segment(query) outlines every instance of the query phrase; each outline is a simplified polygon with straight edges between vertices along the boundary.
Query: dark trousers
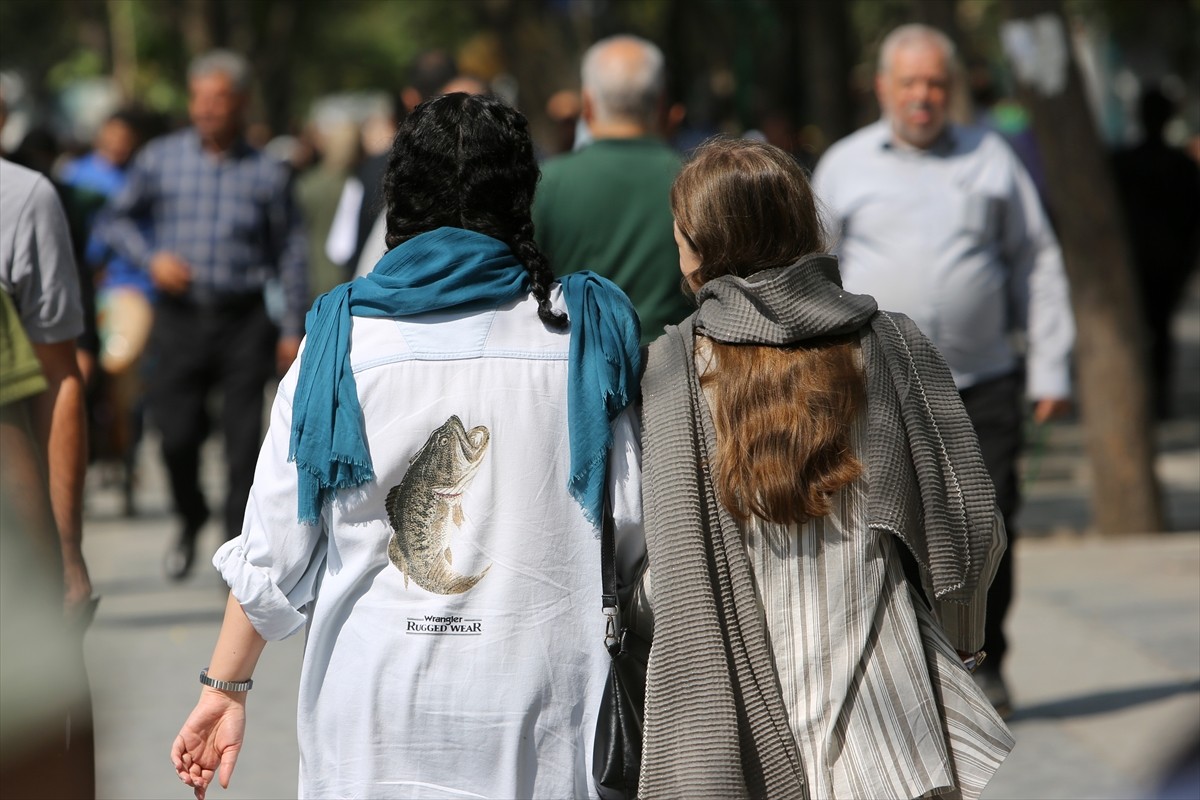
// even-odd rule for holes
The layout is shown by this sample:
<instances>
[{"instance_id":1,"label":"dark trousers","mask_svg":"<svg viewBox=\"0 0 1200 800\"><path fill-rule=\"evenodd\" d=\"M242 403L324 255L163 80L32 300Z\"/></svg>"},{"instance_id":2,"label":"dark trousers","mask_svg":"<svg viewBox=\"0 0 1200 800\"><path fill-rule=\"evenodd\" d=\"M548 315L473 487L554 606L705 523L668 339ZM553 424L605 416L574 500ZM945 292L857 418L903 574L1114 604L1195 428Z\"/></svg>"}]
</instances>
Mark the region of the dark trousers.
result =
<instances>
[{"instance_id":1,"label":"dark trousers","mask_svg":"<svg viewBox=\"0 0 1200 800\"><path fill-rule=\"evenodd\" d=\"M168 472L175 508L188 532L197 530L210 513L199 482L200 450L209 432L208 400L211 390L220 389L223 400L220 413L228 472L224 523L226 538L239 536L262 436L263 391L274 368L274 350L278 335L260 297L255 296L213 307L202 307L167 297L158 303L150 343L151 360L147 390L148 410L162 437L162 451Z\"/></svg>"},{"instance_id":2,"label":"dark trousers","mask_svg":"<svg viewBox=\"0 0 1200 800\"><path fill-rule=\"evenodd\" d=\"M1014 588L1013 555L1017 534L1014 524L1019 498L1017 460L1022 442L1022 405L1023 383L1021 376L1015 374L986 381L961 391L960 395L978 436L984 461L995 486L997 503L1007 529L1008 547L1002 558L988 595L984 650L988 653L984 667L999 670L1007 650L1007 642L1003 627L1012 600Z\"/></svg>"}]
</instances>

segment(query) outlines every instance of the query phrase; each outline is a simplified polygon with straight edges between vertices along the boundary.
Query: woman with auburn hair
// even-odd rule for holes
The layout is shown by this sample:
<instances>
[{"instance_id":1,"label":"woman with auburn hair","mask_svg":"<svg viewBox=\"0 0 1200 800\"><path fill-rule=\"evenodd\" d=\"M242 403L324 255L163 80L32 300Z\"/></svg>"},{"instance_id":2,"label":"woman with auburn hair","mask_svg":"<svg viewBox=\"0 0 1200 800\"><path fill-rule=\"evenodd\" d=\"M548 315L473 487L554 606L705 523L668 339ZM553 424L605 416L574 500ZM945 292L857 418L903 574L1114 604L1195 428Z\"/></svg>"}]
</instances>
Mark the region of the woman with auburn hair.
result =
<instances>
[{"instance_id":1,"label":"woman with auburn hair","mask_svg":"<svg viewBox=\"0 0 1200 800\"><path fill-rule=\"evenodd\" d=\"M783 151L759 142L718 139L703 145L678 176L671 197L682 271L699 309L651 345L643 385L643 496L649 565L644 591L653 614L654 642L649 665L640 797L855 798L977 797L1014 744L1010 733L974 684L969 671L981 657L984 599L1006 539L976 439L943 359L907 317L878 310L873 298L843 292L835 258L828 255L815 199L801 167Z\"/></svg>"}]
</instances>

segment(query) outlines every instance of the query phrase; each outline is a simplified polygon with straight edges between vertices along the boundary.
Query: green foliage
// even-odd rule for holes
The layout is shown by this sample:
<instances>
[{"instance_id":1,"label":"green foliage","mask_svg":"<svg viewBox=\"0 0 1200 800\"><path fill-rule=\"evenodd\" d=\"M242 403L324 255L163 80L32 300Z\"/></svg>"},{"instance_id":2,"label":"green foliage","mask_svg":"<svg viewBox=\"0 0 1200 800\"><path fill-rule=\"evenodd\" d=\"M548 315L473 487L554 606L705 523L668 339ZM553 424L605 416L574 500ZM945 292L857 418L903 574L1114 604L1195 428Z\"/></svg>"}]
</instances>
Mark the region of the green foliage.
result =
<instances>
[{"instance_id":1,"label":"green foliage","mask_svg":"<svg viewBox=\"0 0 1200 800\"><path fill-rule=\"evenodd\" d=\"M812 116L816 82L837 81L854 92L854 104L867 97L878 43L890 28L921 17L927 1L945 10L944 0L672 0L100 0L0 0L0 69L17 69L42 100L76 80L110 73L123 58L135 99L155 109L181 115L186 105L186 65L199 49L224 45L248 54L258 71L262 110L277 127L302 118L313 100L329 92L369 90L397 91L405 85L409 63L420 50L437 47L455 51L467 43L494 42L497 63L520 80L522 108L535 118L551 91L576 84L578 56L596 38L626 30L658 41L668 55L672 98L686 101L694 120L751 124L764 109L786 105L798 123ZM1200 0L1063 0L1069 17L1110 33L1119 49L1156 43L1167 62L1181 75L1194 74L1200 42L1194 34ZM954 9L964 54L1004 71L999 32L1007 0L958 0ZM806 57L813 47L812 26L826 15L811 12L817 3L837 4L849 16L821 44L857 65L852 79L804 72L823 69ZM122 30L132 38L132 52L118 53L112 42Z\"/></svg>"},{"instance_id":2,"label":"green foliage","mask_svg":"<svg viewBox=\"0 0 1200 800\"><path fill-rule=\"evenodd\" d=\"M0 69L20 71L36 88L41 89L50 71L61 62L67 64L59 74L64 77L77 70L88 70L91 66L84 54L95 49L84 40L84 30L88 22L94 22L101 7L95 0L80 0L76 2L47 2L43 0L3 0L0 4ZM97 53L101 63L105 66L103 56Z\"/></svg>"},{"instance_id":3,"label":"green foliage","mask_svg":"<svg viewBox=\"0 0 1200 800\"><path fill-rule=\"evenodd\" d=\"M51 67L46 77L46 84L52 91L61 91L73 83L85 79L103 76L106 72L106 65L101 54L91 49L76 49L65 59Z\"/></svg>"},{"instance_id":4,"label":"green foliage","mask_svg":"<svg viewBox=\"0 0 1200 800\"><path fill-rule=\"evenodd\" d=\"M299 57L293 59L299 103L304 103L325 92L374 88L397 92L404 84L409 63L422 50L439 47L453 51L477 29L478 21L475 4L434 0L352 0L348 2L308 4L305 8L305 30L300 32Z\"/></svg>"}]
</instances>

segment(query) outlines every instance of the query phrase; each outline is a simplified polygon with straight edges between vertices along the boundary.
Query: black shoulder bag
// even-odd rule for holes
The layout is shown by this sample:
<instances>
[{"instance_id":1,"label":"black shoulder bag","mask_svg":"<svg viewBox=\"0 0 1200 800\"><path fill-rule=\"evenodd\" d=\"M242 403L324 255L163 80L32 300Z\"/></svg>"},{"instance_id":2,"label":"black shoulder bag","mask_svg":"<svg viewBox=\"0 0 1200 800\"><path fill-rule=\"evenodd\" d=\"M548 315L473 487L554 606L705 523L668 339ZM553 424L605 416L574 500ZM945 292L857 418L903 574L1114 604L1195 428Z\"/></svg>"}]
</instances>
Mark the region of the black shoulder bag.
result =
<instances>
[{"instance_id":1,"label":"black shoulder bag","mask_svg":"<svg viewBox=\"0 0 1200 800\"><path fill-rule=\"evenodd\" d=\"M598 716L593 753L593 777L601 800L631 800L637 796L642 748L642 728L647 669L650 643L624 624L616 589L615 537L611 512L606 503L603 521L601 543L603 610L608 618L605 643L611 657L609 674Z\"/></svg>"}]
</instances>

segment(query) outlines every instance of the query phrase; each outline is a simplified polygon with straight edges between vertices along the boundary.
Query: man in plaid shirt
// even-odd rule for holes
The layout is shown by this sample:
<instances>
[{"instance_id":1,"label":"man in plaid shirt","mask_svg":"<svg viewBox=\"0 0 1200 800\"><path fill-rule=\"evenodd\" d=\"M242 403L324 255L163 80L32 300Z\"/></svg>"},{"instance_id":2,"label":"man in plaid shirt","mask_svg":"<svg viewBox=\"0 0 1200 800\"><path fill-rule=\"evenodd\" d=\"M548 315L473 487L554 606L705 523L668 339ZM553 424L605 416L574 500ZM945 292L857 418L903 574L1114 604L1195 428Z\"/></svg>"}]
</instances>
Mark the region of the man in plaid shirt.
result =
<instances>
[{"instance_id":1,"label":"man in plaid shirt","mask_svg":"<svg viewBox=\"0 0 1200 800\"><path fill-rule=\"evenodd\" d=\"M308 303L305 235L285 165L248 146L242 136L250 70L242 56L216 50L195 60L189 70L189 115L193 126L148 144L131 167L127 185L106 210L97 234L119 255L148 272L160 295L149 347L147 407L159 430L176 510L183 524L178 539L167 555L164 566L169 577L182 580L192 568L197 534L210 514L199 484L199 453L208 432L207 395L219 387L224 401L221 416L228 470L225 516L226 539L239 535L260 444L263 391L271 372L284 373L297 355ZM283 288L284 309L277 328L264 303L264 287L275 278Z\"/></svg>"}]
</instances>

